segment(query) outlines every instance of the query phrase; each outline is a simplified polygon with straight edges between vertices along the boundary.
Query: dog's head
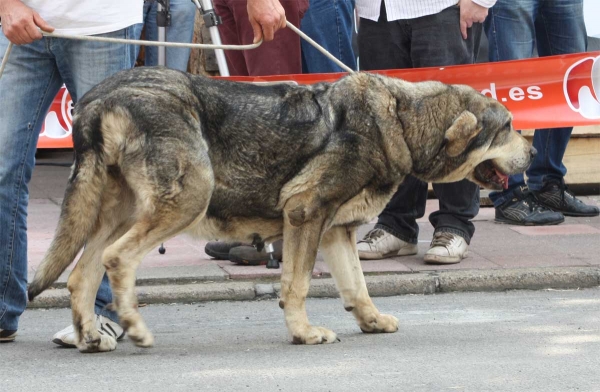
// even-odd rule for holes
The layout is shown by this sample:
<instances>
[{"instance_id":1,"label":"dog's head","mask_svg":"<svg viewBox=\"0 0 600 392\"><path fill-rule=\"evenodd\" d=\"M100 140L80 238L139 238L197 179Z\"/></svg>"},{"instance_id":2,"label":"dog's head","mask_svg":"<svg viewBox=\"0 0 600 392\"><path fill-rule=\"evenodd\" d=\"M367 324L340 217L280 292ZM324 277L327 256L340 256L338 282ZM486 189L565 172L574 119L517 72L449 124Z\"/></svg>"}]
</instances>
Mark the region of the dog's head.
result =
<instances>
[{"instance_id":1,"label":"dog's head","mask_svg":"<svg viewBox=\"0 0 600 392\"><path fill-rule=\"evenodd\" d=\"M411 114L403 118L404 137L411 152L413 167L412 174L427 182L455 182L466 178L486 188L499 190L508 185L508 175L522 173L529 167L536 152L529 142L513 129L511 113L499 102L483 95L468 86L456 85L449 86L435 82L415 84L417 90L412 92L417 101ZM410 124L411 119L416 126ZM403 117L399 110L399 117Z\"/></svg>"}]
</instances>

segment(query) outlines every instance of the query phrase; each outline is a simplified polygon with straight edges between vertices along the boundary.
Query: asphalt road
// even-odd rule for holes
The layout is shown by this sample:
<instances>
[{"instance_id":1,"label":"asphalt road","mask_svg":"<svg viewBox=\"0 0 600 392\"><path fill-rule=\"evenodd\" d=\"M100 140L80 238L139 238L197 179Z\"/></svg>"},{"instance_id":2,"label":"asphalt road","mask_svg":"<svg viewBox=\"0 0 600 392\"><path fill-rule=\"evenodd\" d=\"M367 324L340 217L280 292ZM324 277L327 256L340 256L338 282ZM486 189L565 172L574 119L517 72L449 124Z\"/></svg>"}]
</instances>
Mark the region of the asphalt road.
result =
<instances>
[{"instance_id":1,"label":"asphalt road","mask_svg":"<svg viewBox=\"0 0 600 392\"><path fill-rule=\"evenodd\" d=\"M70 316L70 310L30 310L23 316L17 342L0 345L0 391L213 391L568 391L600 391L600 288L577 291L525 291L502 293L467 293L379 298L374 301L381 311L393 314L400 319L401 328L396 334L370 335L361 333L350 314L345 312L340 301L335 299L309 300L307 306L311 320L316 325L326 326L337 332L342 342L324 346L296 346L289 343L281 311L274 300L251 302L220 302L189 305L156 305L142 308L142 312L156 339L155 348L141 350L125 339L114 352L101 354L80 354L77 350L59 348L50 342L52 334L66 325Z\"/></svg>"}]
</instances>

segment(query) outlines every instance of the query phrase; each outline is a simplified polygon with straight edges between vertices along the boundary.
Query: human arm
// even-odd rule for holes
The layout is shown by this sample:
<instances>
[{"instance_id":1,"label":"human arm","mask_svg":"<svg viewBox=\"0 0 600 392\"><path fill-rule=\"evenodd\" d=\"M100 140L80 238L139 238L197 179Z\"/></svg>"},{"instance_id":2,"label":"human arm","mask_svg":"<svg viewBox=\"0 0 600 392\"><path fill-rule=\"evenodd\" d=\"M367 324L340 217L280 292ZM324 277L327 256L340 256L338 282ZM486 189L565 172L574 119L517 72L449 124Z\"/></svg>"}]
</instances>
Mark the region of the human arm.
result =
<instances>
[{"instance_id":1,"label":"human arm","mask_svg":"<svg viewBox=\"0 0 600 392\"><path fill-rule=\"evenodd\" d=\"M496 0L459 0L460 16L460 28L463 38L467 40L467 29L471 27L475 23L483 23L488 14L488 9L495 4Z\"/></svg>"},{"instance_id":2,"label":"human arm","mask_svg":"<svg viewBox=\"0 0 600 392\"><path fill-rule=\"evenodd\" d=\"M48 24L39 14L24 4L19 0L0 0L0 18L2 22L2 30L5 36L13 43L18 45L27 44L42 38L39 28L45 31L51 32L55 29Z\"/></svg>"},{"instance_id":3,"label":"human arm","mask_svg":"<svg viewBox=\"0 0 600 392\"><path fill-rule=\"evenodd\" d=\"M274 34L277 30L286 26L286 21L285 12L279 1L280 0L247 0L247 6L248 16L254 32L254 43L258 42L262 39L269 41L273 40Z\"/></svg>"}]
</instances>

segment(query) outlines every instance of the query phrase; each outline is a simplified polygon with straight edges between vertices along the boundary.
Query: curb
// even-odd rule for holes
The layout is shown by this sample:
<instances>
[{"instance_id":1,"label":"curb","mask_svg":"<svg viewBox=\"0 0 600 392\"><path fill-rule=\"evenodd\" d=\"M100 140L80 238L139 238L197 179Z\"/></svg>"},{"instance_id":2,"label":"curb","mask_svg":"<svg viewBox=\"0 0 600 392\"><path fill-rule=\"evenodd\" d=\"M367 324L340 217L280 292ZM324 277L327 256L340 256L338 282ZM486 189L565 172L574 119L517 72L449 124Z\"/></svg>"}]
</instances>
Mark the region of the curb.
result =
<instances>
[{"instance_id":1,"label":"curb","mask_svg":"<svg viewBox=\"0 0 600 392\"><path fill-rule=\"evenodd\" d=\"M557 267L555 268L532 268L501 270L480 270L448 271L432 273L418 273L387 275L369 275L364 277L371 297L380 297L413 294L429 294L472 291L484 292L515 290L576 289L600 286L600 267ZM221 282L213 282L189 284L172 284L140 286L136 287L139 302L148 304L189 303L212 301L245 301L279 297L281 290L281 283L261 283L226 280ZM28 304L28 308L57 308L70 306L68 289L63 288L47 290L34 301ZM333 278L312 279L308 298L337 298L339 295Z\"/></svg>"}]
</instances>

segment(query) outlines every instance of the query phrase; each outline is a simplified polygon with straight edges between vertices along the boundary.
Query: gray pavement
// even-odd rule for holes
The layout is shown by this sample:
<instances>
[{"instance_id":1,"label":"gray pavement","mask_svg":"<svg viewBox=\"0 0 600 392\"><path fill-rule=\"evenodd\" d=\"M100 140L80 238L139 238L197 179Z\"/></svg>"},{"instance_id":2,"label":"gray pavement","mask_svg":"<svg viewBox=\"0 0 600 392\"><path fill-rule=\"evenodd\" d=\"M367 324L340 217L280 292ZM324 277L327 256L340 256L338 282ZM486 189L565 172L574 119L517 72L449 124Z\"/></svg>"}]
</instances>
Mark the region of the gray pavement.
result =
<instances>
[{"instance_id":1,"label":"gray pavement","mask_svg":"<svg viewBox=\"0 0 600 392\"><path fill-rule=\"evenodd\" d=\"M498 291L514 289L540 289L549 288L564 289L600 286L600 217L588 218L568 218L562 225L543 227L522 227L498 224L493 222L494 208L482 208L475 220L476 232L470 247L469 256L459 264L444 266L424 265L422 258L429 245L433 230L426 217L437 208L437 200L428 200L426 215L420 220L419 255L398 257L375 261L363 261L362 265L372 296L383 296L461 291ZM163 255L153 251L145 258L138 271L138 291L141 301L147 303L185 303L215 300L245 300L276 297L279 289L278 281L280 270L269 270L261 266L238 266L226 261L212 259L204 253L205 242L179 235L166 243L167 252ZM60 210L60 206L70 168L56 164L70 164L72 152L43 152L38 153L38 163L31 184L29 219L29 265L31 278L51 241ZM319 256L313 276L311 297L333 297L337 295L328 269ZM68 270L55 285L31 305L39 307L68 306L69 295L65 287ZM600 195L582 196L586 202L600 205ZM360 228L360 237L373 226L373 222Z\"/></svg>"},{"instance_id":2,"label":"gray pavement","mask_svg":"<svg viewBox=\"0 0 600 392\"><path fill-rule=\"evenodd\" d=\"M337 332L341 342L322 346L296 346L291 344L276 300L245 302L207 302L190 305L153 305L140 309L156 339L155 348L139 349L126 339L111 353L82 355L73 349L62 349L50 342L52 334L65 326L71 314L67 309L29 310L23 315L17 342L0 345L0 392L30 391L253 391L511 391L600 391L600 374L598 367L600 352L600 288L581 290L514 291L499 293L453 293L433 295L411 295L374 299L381 311L395 315L401 321L398 333L380 335L362 334L350 314L344 311L340 299L308 299L307 308L312 323L328 327Z\"/></svg>"}]
</instances>

